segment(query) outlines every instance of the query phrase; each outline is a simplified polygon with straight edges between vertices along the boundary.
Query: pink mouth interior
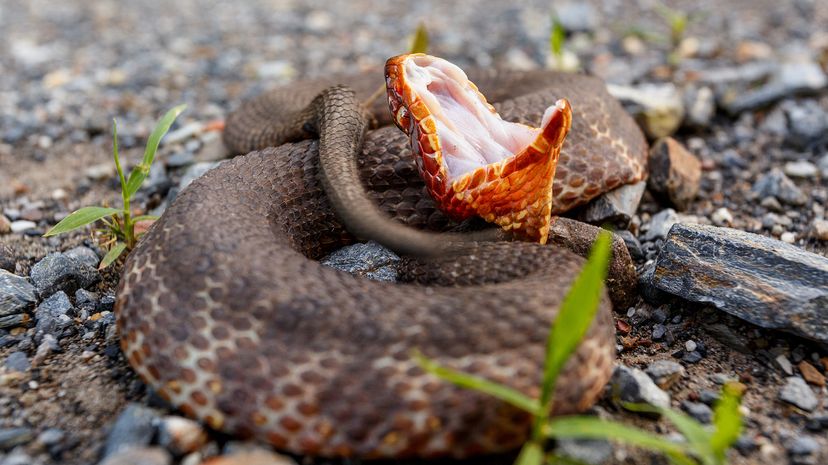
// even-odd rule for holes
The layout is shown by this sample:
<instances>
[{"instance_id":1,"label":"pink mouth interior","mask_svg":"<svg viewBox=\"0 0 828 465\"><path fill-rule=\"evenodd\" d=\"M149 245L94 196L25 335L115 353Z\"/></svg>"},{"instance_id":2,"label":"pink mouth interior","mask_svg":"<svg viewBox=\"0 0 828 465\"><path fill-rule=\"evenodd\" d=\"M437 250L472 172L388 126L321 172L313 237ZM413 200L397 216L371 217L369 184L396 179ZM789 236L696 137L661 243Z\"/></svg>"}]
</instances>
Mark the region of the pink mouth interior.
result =
<instances>
[{"instance_id":1,"label":"pink mouth interior","mask_svg":"<svg viewBox=\"0 0 828 465\"><path fill-rule=\"evenodd\" d=\"M479 167L500 162L520 152L535 140L540 130L524 125L505 121L487 106L477 91L471 87L467 76L460 68L445 60L430 56L415 56L408 59L404 66L406 82L424 102L435 119L439 139L449 179L454 179ZM554 105L544 113L543 125L551 118Z\"/></svg>"}]
</instances>

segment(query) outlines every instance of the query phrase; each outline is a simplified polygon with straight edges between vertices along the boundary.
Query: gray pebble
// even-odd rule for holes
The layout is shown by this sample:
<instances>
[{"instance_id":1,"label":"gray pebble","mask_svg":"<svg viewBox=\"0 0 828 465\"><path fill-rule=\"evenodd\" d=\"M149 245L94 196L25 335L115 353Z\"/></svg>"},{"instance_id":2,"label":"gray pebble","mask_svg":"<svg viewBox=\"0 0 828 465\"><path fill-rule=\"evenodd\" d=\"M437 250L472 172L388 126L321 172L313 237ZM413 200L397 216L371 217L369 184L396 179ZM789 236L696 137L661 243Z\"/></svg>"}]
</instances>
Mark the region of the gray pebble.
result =
<instances>
[{"instance_id":1,"label":"gray pebble","mask_svg":"<svg viewBox=\"0 0 828 465\"><path fill-rule=\"evenodd\" d=\"M46 446L51 446L60 443L65 437L65 433L63 430L56 428L49 428L40 433L37 438L38 442Z\"/></svg>"},{"instance_id":2,"label":"gray pebble","mask_svg":"<svg viewBox=\"0 0 828 465\"><path fill-rule=\"evenodd\" d=\"M689 352L695 351L697 346L696 342L692 340L689 340L685 342L685 349Z\"/></svg>"},{"instance_id":3,"label":"gray pebble","mask_svg":"<svg viewBox=\"0 0 828 465\"><path fill-rule=\"evenodd\" d=\"M169 452L159 447L153 447L137 446L127 448L105 456L99 465L168 465L172 463L172 458Z\"/></svg>"},{"instance_id":4,"label":"gray pebble","mask_svg":"<svg viewBox=\"0 0 828 465\"><path fill-rule=\"evenodd\" d=\"M158 415L152 410L139 404L131 403L123 411L115 422L106 440L103 456L107 458L112 455L131 448L149 445L156 433L156 425L159 420Z\"/></svg>"},{"instance_id":5,"label":"gray pebble","mask_svg":"<svg viewBox=\"0 0 828 465\"><path fill-rule=\"evenodd\" d=\"M60 334L62 330L72 324L72 320L68 314L73 308L66 293L62 291L58 291L50 296L39 305L35 311L36 325L36 330L38 334L51 334L56 336Z\"/></svg>"},{"instance_id":6,"label":"gray pebble","mask_svg":"<svg viewBox=\"0 0 828 465\"><path fill-rule=\"evenodd\" d=\"M820 449L820 445L813 437L805 435L797 435L787 446L788 453L791 455L800 456L813 454Z\"/></svg>"},{"instance_id":7,"label":"gray pebble","mask_svg":"<svg viewBox=\"0 0 828 465\"><path fill-rule=\"evenodd\" d=\"M645 370L645 372L661 389L668 389L679 379L686 373L682 365L670 360L658 360L649 364Z\"/></svg>"},{"instance_id":8,"label":"gray pebble","mask_svg":"<svg viewBox=\"0 0 828 465\"><path fill-rule=\"evenodd\" d=\"M693 364L697 363L703 359L703 355L697 351L690 352L685 352L682 357L682 361L686 363Z\"/></svg>"},{"instance_id":9,"label":"gray pebble","mask_svg":"<svg viewBox=\"0 0 828 465\"><path fill-rule=\"evenodd\" d=\"M770 173L763 176L756 181L752 187L752 191L761 197L773 196L782 202L790 205L797 206L803 205L807 202L807 198L797 185L780 170L777 168L773 168Z\"/></svg>"},{"instance_id":10,"label":"gray pebble","mask_svg":"<svg viewBox=\"0 0 828 465\"><path fill-rule=\"evenodd\" d=\"M83 246L77 246L63 253L68 257L75 259L93 268L97 268L100 262L100 258L96 252L90 248Z\"/></svg>"},{"instance_id":11,"label":"gray pebble","mask_svg":"<svg viewBox=\"0 0 828 465\"><path fill-rule=\"evenodd\" d=\"M800 161L786 163L784 169L785 174L792 177L799 178L813 178L817 176L818 171L815 165L805 160L798 160Z\"/></svg>"},{"instance_id":12,"label":"gray pebble","mask_svg":"<svg viewBox=\"0 0 828 465\"><path fill-rule=\"evenodd\" d=\"M16 275L5 270L0 270L0 317L17 314L27 310L33 307L37 300L35 293L35 288L26 277Z\"/></svg>"},{"instance_id":13,"label":"gray pebble","mask_svg":"<svg viewBox=\"0 0 828 465\"><path fill-rule=\"evenodd\" d=\"M18 351L16 351L9 354L6 358L5 363L5 367L12 371L23 372L27 371L30 367L30 363L25 353Z\"/></svg>"},{"instance_id":14,"label":"gray pebble","mask_svg":"<svg viewBox=\"0 0 828 465\"><path fill-rule=\"evenodd\" d=\"M712 422L713 416L713 411L709 406L703 403L687 401L683 401L681 404L682 409L686 411L689 415L701 423L708 424Z\"/></svg>"},{"instance_id":15,"label":"gray pebble","mask_svg":"<svg viewBox=\"0 0 828 465\"><path fill-rule=\"evenodd\" d=\"M653 241L653 240L666 237L671 227L679 220L675 210L668 208L652 216L652 217L649 223L649 228L642 238L642 241Z\"/></svg>"},{"instance_id":16,"label":"gray pebble","mask_svg":"<svg viewBox=\"0 0 828 465\"><path fill-rule=\"evenodd\" d=\"M86 262L60 253L51 253L45 257L33 266L30 275L40 297L47 297L59 290L71 292L81 288L86 288L100 281L101 277L98 271Z\"/></svg>"},{"instance_id":17,"label":"gray pebble","mask_svg":"<svg viewBox=\"0 0 828 465\"><path fill-rule=\"evenodd\" d=\"M663 324L657 324L653 326L652 335L652 339L656 341L658 341L662 339L665 335L667 329L666 328Z\"/></svg>"},{"instance_id":18,"label":"gray pebble","mask_svg":"<svg viewBox=\"0 0 828 465\"><path fill-rule=\"evenodd\" d=\"M23 427L13 427L11 428L6 428L0 429L0 450L8 450L19 445L28 443L34 438L34 434L31 428Z\"/></svg>"},{"instance_id":19,"label":"gray pebble","mask_svg":"<svg viewBox=\"0 0 828 465\"><path fill-rule=\"evenodd\" d=\"M784 401L796 406L806 411L812 411L818 406L818 400L812 390L802 378L794 376L786 378L786 383L781 389L779 393L779 398Z\"/></svg>"},{"instance_id":20,"label":"gray pebble","mask_svg":"<svg viewBox=\"0 0 828 465\"><path fill-rule=\"evenodd\" d=\"M600 465L606 463L613 453L613 445L609 441L592 439L561 439L557 441L556 453L587 464L594 465Z\"/></svg>"},{"instance_id":21,"label":"gray pebble","mask_svg":"<svg viewBox=\"0 0 828 465\"><path fill-rule=\"evenodd\" d=\"M670 395L658 387L648 375L639 369L631 368L619 364L614 371L610 382L614 398L624 403L644 403L658 407L669 408L670 404Z\"/></svg>"},{"instance_id":22,"label":"gray pebble","mask_svg":"<svg viewBox=\"0 0 828 465\"><path fill-rule=\"evenodd\" d=\"M704 403L711 406L715 404L720 398L720 394L718 392L710 390L702 390L699 396L700 400Z\"/></svg>"}]
</instances>

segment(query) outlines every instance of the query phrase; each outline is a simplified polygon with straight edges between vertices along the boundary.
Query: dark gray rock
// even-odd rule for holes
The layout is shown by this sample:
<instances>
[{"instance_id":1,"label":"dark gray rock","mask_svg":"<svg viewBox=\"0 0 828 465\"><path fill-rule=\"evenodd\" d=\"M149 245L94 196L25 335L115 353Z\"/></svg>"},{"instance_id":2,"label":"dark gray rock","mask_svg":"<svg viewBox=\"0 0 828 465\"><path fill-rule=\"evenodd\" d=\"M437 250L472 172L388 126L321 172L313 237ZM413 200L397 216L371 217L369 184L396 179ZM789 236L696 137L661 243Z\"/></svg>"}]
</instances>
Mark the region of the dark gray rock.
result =
<instances>
[{"instance_id":1,"label":"dark gray rock","mask_svg":"<svg viewBox=\"0 0 828 465\"><path fill-rule=\"evenodd\" d=\"M683 401L681 404L682 409L686 411L691 417L704 424L708 424L712 422L713 418L713 411L709 406L703 403L687 401Z\"/></svg>"},{"instance_id":2,"label":"dark gray rock","mask_svg":"<svg viewBox=\"0 0 828 465\"><path fill-rule=\"evenodd\" d=\"M610 382L613 398L623 403L643 403L659 407L666 408L670 407L670 395L658 387L648 375L639 369L631 368L621 365L617 365L614 371Z\"/></svg>"},{"instance_id":3,"label":"dark gray rock","mask_svg":"<svg viewBox=\"0 0 828 465\"><path fill-rule=\"evenodd\" d=\"M718 392L710 390L702 390L699 395L699 398L701 401L709 406L713 406L720 399L720 395Z\"/></svg>"},{"instance_id":4,"label":"dark gray rock","mask_svg":"<svg viewBox=\"0 0 828 465\"><path fill-rule=\"evenodd\" d=\"M818 63L802 62L784 63L780 66L774 68L774 73L769 81L758 88L749 90L745 92L733 93L730 98L723 99L722 104L727 111L732 114L758 109L781 99L792 96L814 93L822 89L828 84L828 79Z\"/></svg>"},{"instance_id":5,"label":"dark gray rock","mask_svg":"<svg viewBox=\"0 0 828 465\"><path fill-rule=\"evenodd\" d=\"M98 294L84 289L78 289L75 293L75 301L78 306L83 307L89 307L94 309L97 304L99 300Z\"/></svg>"},{"instance_id":6,"label":"dark gray rock","mask_svg":"<svg viewBox=\"0 0 828 465\"><path fill-rule=\"evenodd\" d=\"M18 351L10 353L6 358L5 363L6 368L12 371L23 372L27 371L30 367L30 363L25 353Z\"/></svg>"},{"instance_id":7,"label":"dark gray rock","mask_svg":"<svg viewBox=\"0 0 828 465\"><path fill-rule=\"evenodd\" d=\"M648 161L649 177L646 185L656 197L681 210L687 208L697 195L700 187L701 171L701 162L680 143L673 138L670 137L658 140L650 149Z\"/></svg>"},{"instance_id":8,"label":"dark gray rock","mask_svg":"<svg viewBox=\"0 0 828 465\"><path fill-rule=\"evenodd\" d=\"M84 246L77 246L63 253L66 256L77 260L93 268L97 268L100 262L100 258L96 252L92 249Z\"/></svg>"},{"instance_id":9,"label":"dark gray rock","mask_svg":"<svg viewBox=\"0 0 828 465\"><path fill-rule=\"evenodd\" d=\"M0 429L0 450L8 450L20 445L30 442L34 437L34 433L31 428L23 427L13 427L11 428L6 428Z\"/></svg>"},{"instance_id":10,"label":"dark gray rock","mask_svg":"<svg viewBox=\"0 0 828 465\"><path fill-rule=\"evenodd\" d=\"M660 341L665 335L667 330L665 326L662 324L656 324L653 326L652 335L652 339L656 341Z\"/></svg>"},{"instance_id":11,"label":"dark gray rock","mask_svg":"<svg viewBox=\"0 0 828 465\"><path fill-rule=\"evenodd\" d=\"M153 410L138 404L130 403L126 408L119 416L112 428L108 436L105 444L103 456L107 458L112 455L130 448L136 447L140 447L149 445L156 433L156 425L160 419Z\"/></svg>"},{"instance_id":12,"label":"dark gray rock","mask_svg":"<svg viewBox=\"0 0 828 465\"><path fill-rule=\"evenodd\" d=\"M86 288L100 281L101 277L98 271L86 262L60 253L51 253L45 257L33 266L30 275L40 297L47 297L59 290L71 293L81 288Z\"/></svg>"},{"instance_id":13,"label":"dark gray rock","mask_svg":"<svg viewBox=\"0 0 828 465\"><path fill-rule=\"evenodd\" d=\"M36 326L36 333L41 334L46 334L59 335L63 329L72 324L72 320L68 314L73 308L71 303L66 293L62 291L58 291L43 301L37 308L35 312Z\"/></svg>"},{"instance_id":14,"label":"dark gray rock","mask_svg":"<svg viewBox=\"0 0 828 465\"><path fill-rule=\"evenodd\" d=\"M591 224L602 226L608 223L622 230L628 228L631 220L637 210L646 185L645 180L634 184L628 184L617 188L593 200L584 209L580 219Z\"/></svg>"},{"instance_id":15,"label":"dark gray rock","mask_svg":"<svg viewBox=\"0 0 828 465\"><path fill-rule=\"evenodd\" d=\"M585 463L591 465L600 465L607 462L613 452L613 445L609 441L593 439L561 439L556 442L557 446L555 450L557 454L577 460L581 463Z\"/></svg>"},{"instance_id":16,"label":"dark gray rock","mask_svg":"<svg viewBox=\"0 0 828 465\"><path fill-rule=\"evenodd\" d=\"M105 455L103 460L98 465L170 465L172 462L172 458L169 452L159 447L154 447L139 446L135 447L130 447L116 452L110 455Z\"/></svg>"},{"instance_id":17,"label":"dark gray rock","mask_svg":"<svg viewBox=\"0 0 828 465\"><path fill-rule=\"evenodd\" d=\"M378 243L371 241L365 243L359 243L344 247L327 256L321 260L321 264L360 276L379 281L396 282L397 278L397 268L400 258L395 254Z\"/></svg>"},{"instance_id":18,"label":"dark gray rock","mask_svg":"<svg viewBox=\"0 0 828 465\"><path fill-rule=\"evenodd\" d=\"M26 314L16 314L0 317L0 329L11 328L19 326L28 323L32 319Z\"/></svg>"},{"instance_id":19,"label":"dark gray rock","mask_svg":"<svg viewBox=\"0 0 828 465\"><path fill-rule=\"evenodd\" d=\"M645 373L662 389L668 389L686 373L683 366L676 362L669 360L660 360L650 363L645 370Z\"/></svg>"},{"instance_id":20,"label":"dark gray rock","mask_svg":"<svg viewBox=\"0 0 828 465\"><path fill-rule=\"evenodd\" d=\"M49 428L40 433L37 438L38 442L46 446L52 446L59 443L64 439L66 435L64 431L60 429L56 428Z\"/></svg>"},{"instance_id":21,"label":"dark gray rock","mask_svg":"<svg viewBox=\"0 0 828 465\"><path fill-rule=\"evenodd\" d=\"M702 225L676 224L672 229L657 258L650 284L660 290L696 302L709 303L726 312L762 327L784 330L828 344L828 259L773 239L733 229Z\"/></svg>"},{"instance_id":22,"label":"dark gray rock","mask_svg":"<svg viewBox=\"0 0 828 465\"><path fill-rule=\"evenodd\" d=\"M697 351L693 351L689 352L684 352L681 358L684 362L689 364L693 364L697 363L703 359L703 355Z\"/></svg>"},{"instance_id":23,"label":"dark gray rock","mask_svg":"<svg viewBox=\"0 0 828 465\"><path fill-rule=\"evenodd\" d=\"M653 305L660 305L669 301L672 297L672 295L661 290L654 286L652 282L655 271L655 261L645 266L639 277L638 286L640 294L645 301ZM660 331L662 338L666 329L664 331ZM654 327L654 334L656 330Z\"/></svg>"},{"instance_id":24,"label":"dark gray rock","mask_svg":"<svg viewBox=\"0 0 828 465\"><path fill-rule=\"evenodd\" d=\"M37 300L35 293L35 288L26 277L16 275L4 270L0 270L0 317L4 316L13 315L23 312L33 307Z\"/></svg>"},{"instance_id":25,"label":"dark gray rock","mask_svg":"<svg viewBox=\"0 0 828 465\"><path fill-rule=\"evenodd\" d=\"M615 232L616 235L620 237L624 242L632 258L637 259L644 259L644 253L642 249L641 244L635 236L628 230L624 229Z\"/></svg>"},{"instance_id":26,"label":"dark gray rock","mask_svg":"<svg viewBox=\"0 0 828 465\"><path fill-rule=\"evenodd\" d=\"M767 197L772 196L784 203L795 206L799 206L804 205L807 201L807 197L792 180L789 179L782 171L777 168L773 168L770 173L766 174L756 181L752 187L752 191L761 197Z\"/></svg>"},{"instance_id":27,"label":"dark gray rock","mask_svg":"<svg viewBox=\"0 0 828 465\"><path fill-rule=\"evenodd\" d=\"M796 406L808 412L812 411L818 406L818 400L813 391L803 379L796 376L786 378L786 384L779 390L779 397L781 400Z\"/></svg>"},{"instance_id":28,"label":"dark gray rock","mask_svg":"<svg viewBox=\"0 0 828 465\"><path fill-rule=\"evenodd\" d=\"M789 131L786 137L786 141L799 148L803 149L807 149L822 140L826 138L826 131L828 131L828 113L814 100L808 100L801 103L793 102L787 106L786 111L788 121Z\"/></svg>"}]
</instances>

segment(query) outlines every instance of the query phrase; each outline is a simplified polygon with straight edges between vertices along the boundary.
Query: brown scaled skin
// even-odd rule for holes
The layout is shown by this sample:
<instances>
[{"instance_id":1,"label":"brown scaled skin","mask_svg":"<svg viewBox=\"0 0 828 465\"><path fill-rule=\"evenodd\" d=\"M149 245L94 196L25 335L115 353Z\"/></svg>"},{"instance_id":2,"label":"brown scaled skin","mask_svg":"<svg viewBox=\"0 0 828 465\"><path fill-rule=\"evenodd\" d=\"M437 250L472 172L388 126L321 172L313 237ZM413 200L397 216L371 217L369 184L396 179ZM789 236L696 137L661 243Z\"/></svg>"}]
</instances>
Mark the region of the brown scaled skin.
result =
<instances>
[{"instance_id":1,"label":"brown scaled skin","mask_svg":"<svg viewBox=\"0 0 828 465\"><path fill-rule=\"evenodd\" d=\"M517 448L528 434L528 416L490 397L454 387L422 372L409 357L415 348L444 365L502 382L529 395L538 395L547 329L583 260L567 250L526 243L472 243L456 261L423 264L444 270L441 285L392 284L370 281L319 265L316 259L352 241L324 192L317 141L307 140L261 150L230 161L197 180L177 198L128 259L118 293L117 309L123 349L133 367L149 384L183 412L229 434L260 439L290 452L327 456L389 457L454 455L465 456ZM402 223L441 229L447 222L422 193L404 136L392 127L369 131L356 168L371 198ZM614 333L608 298L604 297L598 316L558 380L555 413L579 412L593 403L608 378L614 357ZM591 98L595 81L584 77L559 77L557 92L573 100L573 134L580 124L603 126L632 154L638 142L614 101L604 102L605 117L578 121L578 100ZM279 143L262 135L248 105L228 120L227 141L248 148L252 138L269 145ZM500 103L505 118L539 118L551 91ZM319 129L333 145L354 136L336 116ZM500 85L511 83L514 90L529 88L540 76L502 74ZM276 115L295 120L299 108L282 107ZM483 92L499 78L491 74L491 80L475 77ZM606 172L611 185L624 171L623 167ZM605 151L605 146L585 144L572 149ZM279 125L278 137L299 132ZM272 93L296 97L303 88ZM372 82L358 95L368 96L376 87Z\"/></svg>"}]
</instances>

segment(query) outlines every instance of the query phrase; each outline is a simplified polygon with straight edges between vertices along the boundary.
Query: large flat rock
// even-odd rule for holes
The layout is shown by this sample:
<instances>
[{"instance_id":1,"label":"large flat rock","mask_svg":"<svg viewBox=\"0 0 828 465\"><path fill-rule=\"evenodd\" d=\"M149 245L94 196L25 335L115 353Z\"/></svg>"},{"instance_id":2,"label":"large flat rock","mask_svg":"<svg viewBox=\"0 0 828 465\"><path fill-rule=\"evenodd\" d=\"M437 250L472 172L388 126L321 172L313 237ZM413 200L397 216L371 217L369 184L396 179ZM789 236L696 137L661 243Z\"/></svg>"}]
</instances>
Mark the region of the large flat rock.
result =
<instances>
[{"instance_id":1,"label":"large flat rock","mask_svg":"<svg viewBox=\"0 0 828 465\"><path fill-rule=\"evenodd\" d=\"M828 344L828 258L801 249L774 239L732 229L702 225L677 223L671 229L657 259L651 283L656 288L691 301L709 303L722 310L764 328L779 329Z\"/></svg>"}]
</instances>

